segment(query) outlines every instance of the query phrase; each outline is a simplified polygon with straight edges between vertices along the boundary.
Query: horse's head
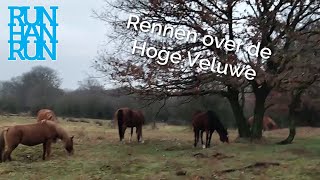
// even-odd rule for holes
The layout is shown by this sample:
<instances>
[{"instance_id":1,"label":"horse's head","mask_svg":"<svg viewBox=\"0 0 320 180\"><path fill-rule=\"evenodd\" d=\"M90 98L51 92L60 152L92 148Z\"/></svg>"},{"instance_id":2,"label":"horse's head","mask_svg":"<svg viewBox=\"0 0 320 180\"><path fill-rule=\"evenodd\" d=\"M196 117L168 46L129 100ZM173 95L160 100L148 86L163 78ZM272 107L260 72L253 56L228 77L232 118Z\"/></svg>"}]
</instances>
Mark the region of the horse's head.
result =
<instances>
[{"instance_id":1,"label":"horse's head","mask_svg":"<svg viewBox=\"0 0 320 180\"><path fill-rule=\"evenodd\" d=\"M65 142L65 148L70 156L71 155L74 153L73 144L73 140L74 136L70 137L68 137L68 138Z\"/></svg>"},{"instance_id":2,"label":"horse's head","mask_svg":"<svg viewBox=\"0 0 320 180\"><path fill-rule=\"evenodd\" d=\"M227 130L222 131L224 132L219 133L220 139L221 142L226 143L224 142L229 143L228 133Z\"/></svg>"},{"instance_id":3,"label":"horse's head","mask_svg":"<svg viewBox=\"0 0 320 180\"><path fill-rule=\"evenodd\" d=\"M228 135L222 135L224 136L220 136L220 141L224 143L227 142L225 143L229 143L229 140Z\"/></svg>"}]
</instances>

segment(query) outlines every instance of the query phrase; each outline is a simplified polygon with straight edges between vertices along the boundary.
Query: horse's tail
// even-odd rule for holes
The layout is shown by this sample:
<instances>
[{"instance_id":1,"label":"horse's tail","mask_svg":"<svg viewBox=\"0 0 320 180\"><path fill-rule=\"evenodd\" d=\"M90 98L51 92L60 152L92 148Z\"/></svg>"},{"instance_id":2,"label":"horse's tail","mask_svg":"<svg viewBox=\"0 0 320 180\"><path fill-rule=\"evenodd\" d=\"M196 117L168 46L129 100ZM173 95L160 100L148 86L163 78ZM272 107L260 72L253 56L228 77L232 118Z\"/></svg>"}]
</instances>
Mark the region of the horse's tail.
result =
<instances>
[{"instance_id":1,"label":"horse's tail","mask_svg":"<svg viewBox=\"0 0 320 180\"><path fill-rule=\"evenodd\" d=\"M3 158L3 153L6 151L7 147L7 134L8 128L4 129L1 133L0 138L0 161L1 163L4 159Z\"/></svg>"},{"instance_id":2,"label":"horse's tail","mask_svg":"<svg viewBox=\"0 0 320 180\"><path fill-rule=\"evenodd\" d=\"M124 110L120 109L116 112L116 117L118 125L118 129L120 140L122 140L122 136L123 122L123 111Z\"/></svg>"}]
</instances>

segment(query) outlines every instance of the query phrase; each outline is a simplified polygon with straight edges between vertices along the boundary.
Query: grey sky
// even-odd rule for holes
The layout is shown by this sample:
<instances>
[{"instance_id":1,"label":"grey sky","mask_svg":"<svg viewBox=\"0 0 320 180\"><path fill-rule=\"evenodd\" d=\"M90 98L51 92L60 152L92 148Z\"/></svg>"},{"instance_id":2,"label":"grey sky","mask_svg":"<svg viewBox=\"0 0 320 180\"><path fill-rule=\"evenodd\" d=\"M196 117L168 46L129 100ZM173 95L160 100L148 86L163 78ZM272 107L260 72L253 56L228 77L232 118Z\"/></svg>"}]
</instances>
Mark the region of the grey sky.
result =
<instances>
[{"instance_id":1,"label":"grey sky","mask_svg":"<svg viewBox=\"0 0 320 180\"><path fill-rule=\"evenodd\" d=\"M92 9L98 10L101 9L104 4L103 0L50 0L34 0L30 1L22 0L11 1L7 0L5 1L0 1L0 67L0 81L8 80L23 73L28 71L33 67L39 65L48 66L58 71L60 77L63 78L62 88L75 89L78 85L78 81L82 80L88 76L94 74L94 69L91 68L93 59L96 57L98 50L102 48L106 39L107 27L100 21L92 17ZM44 61L37 61L33 62L29 61L24 62L19 60L13 61L8 61L9 49L8 38L9 40L9 29L8 25L9 19L9 13L8 6L24 6L23 5L32 6L39 5L47 7L52 6L59 6L57 14L57 20L59 24L57 31L57 37L59 41L57 48L57 60L55 61L48 60Z\"/></svg>"}]
</instances>

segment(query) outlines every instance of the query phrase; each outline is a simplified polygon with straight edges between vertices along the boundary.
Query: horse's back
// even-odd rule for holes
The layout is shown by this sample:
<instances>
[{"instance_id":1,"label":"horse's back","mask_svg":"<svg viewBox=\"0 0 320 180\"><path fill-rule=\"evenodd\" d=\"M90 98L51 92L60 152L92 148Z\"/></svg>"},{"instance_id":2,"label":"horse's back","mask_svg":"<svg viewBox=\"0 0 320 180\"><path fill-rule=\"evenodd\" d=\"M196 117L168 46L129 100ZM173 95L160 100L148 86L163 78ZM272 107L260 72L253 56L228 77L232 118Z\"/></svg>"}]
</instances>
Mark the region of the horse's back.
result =
<instances>
[{"instance_id":1,"label":"horse's back","mask_svg":"<svg viewBox=\"0 0 320 180\"><path fill-rule=\"evenodd\" d=\"M133 110L133 116L135 116L135 121L139 124L144 124L145 122L145 118L143 112L140 110Z\"/></svg>"},{"instance_id":2,"label":"horse's back","mask_svg":"<svg viewBox=\"0 0 320 180\"><path fill-rule=\"evenodd\" d=\"M203 130L205 129L208 123L208 119L207 114L206 112L202 112L198 111L194 113L192 117L192 124L194 128L194 129L198 129Z\"/></svg>"},{"instance_id":3,"label":"horse's back","mask_svg":"<svg viewBox=\"0 0 320 180\"><path fill-rule=\"evenodd\" d=\"M121 117L121 121L123 121L119 123L121 123L125 123L127 127L135 127L143 125L145 122L145 118L143 112L140 110L135 110L125 107L124 108L120 108L116 111L115 116L115 120L117 120L119 122L119 114Z\"/></svg>"},{"instance_id":4,"label":"horse's back","mask_svg":"<svg viewBox=\"0 0 320 180\"><path fill-rule=\"evenodd\" d=\"M42 143L47 139L55 138L56 134L55 130L47 125L39 123L34 124L20 125L16 125L9 128L7 134L8 141L12 142L13 144L20 143L30 146L37 145Z\"/></svg>"}]
</instances>

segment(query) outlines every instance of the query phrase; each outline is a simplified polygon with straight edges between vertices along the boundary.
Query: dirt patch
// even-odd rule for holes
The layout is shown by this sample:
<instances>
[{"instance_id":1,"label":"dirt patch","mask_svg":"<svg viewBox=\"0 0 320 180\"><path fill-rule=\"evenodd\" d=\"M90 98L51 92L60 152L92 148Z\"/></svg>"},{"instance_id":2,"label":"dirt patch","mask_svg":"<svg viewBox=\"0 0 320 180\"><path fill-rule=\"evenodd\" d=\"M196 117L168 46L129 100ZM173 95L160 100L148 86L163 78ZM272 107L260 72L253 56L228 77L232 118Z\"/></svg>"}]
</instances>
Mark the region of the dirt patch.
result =
<instances>
[{"instance_id":1,"label":"dirt patch","mask_svg":"<svg viewBox=\"0 0 320 180\"><path fill-rule=\"evenodd\" d=\"M95 124L99 126L103 126L103 122L99 121L95 121Z\"/></svg>"},{"instance_id":2,"label":"dirt patch","mask_svg":"<svg viewBox=\"0 0 320 180\"><path fill-rule=\"evenodd\" d=\"M71 118L69 118L65 121L70 122L80 122L78 120Z\"/></svg>"},{"instance_id":3,"label":"dirt patch","mask_svg":"<svg viewBox=\"0 0 320 180\"><path fill-rule=\"evenodd\" d=\"M274 162L256 162L256 163L242 168L234 169L229 169L218 172L221 173L228 173L236 171L242 171L248 169L261 168L259 169L263 168L267 168L271 166L280 166L280 163Z\"/></svg>"},{"instance_id":4,"label":"dirt patch","mask_svg":"<svg viewBox=\"0 0 320 180\"><path fill-rule=\"evenodd\" d=\"M107 171L111 169L111 166L109 165L103 165L99 168L101 172L102 171Z\"/></svg>"},{"instance_id":5,"label":"dirt patch","mask_svg":"<svg viewBox=\"0 0 320 180\"><path fill-rule=\"evenodd\" d=\"M90 121L84 119L80 119L79 122L86 123L90 123Z\"/></svg>"},{"instance_id":6,"label":"dirt patch","mask_svg":"<svg viewBox=\"0 0 320 180\"><path fill-rule=\"evenodd\" d=\"M210 156L206 155L202 153L197 153L193 154L193 157L198 158L207 158L212 157L218 160L224 159L227 158L232 158L235 156L229 156L222 153L218 153L220 152L216 153Z\"/></svg>"},{"instance_id":7,"label":"dirt patch","mask_svg":"<svg viewBox=\"0 0 320 180\"><path fill-rule=\"evenodd\" d=\"M305 149L299 148L291 148L293 149L288 149L283 152L289 152L295 155L311 155L313 154L309 151Z\"/></svg>"},{"instance_id":8,"label":"dirt patch","mask_svg":"<svg viewBox=\"0 0 320 180\"><path fill-rule=\"evenodd\" d=\"M297 133L297 137L304 138L318 136L320 135L320 128L314 127L299 127L296 129ZM281 129L270 131L266 131L264 132L264 136L269 137L280 137L282 138L287 137L288 133L288 129L286 128L282 129Z\"/></svg>"},{"instance_id":9,"label":"dirt patch","mask_svg":"<svg viewBox=\"0 0 320 180\"><path fill-rule=\"evenodd\" d=\"M196 175L198 176L194 176L193 175L192 180L205 180L205 177L201 176L200 176Z\"/></svg>"},{"instance_id":10,"label":"dirt patch","mask_svg":"<svg viewBox=\"0 0 320 180\"><path fill-rule=\"evenodd\" d=\"M0 171L0 175L8 174L13 172L15 171L9 170L3 170L5 171Z\"/></svg>"},{"instance_id":11,"label":"dirt patch","mask_svg":"<svg viewBox=\"0 0 320 180\"><path fill-rule=\"evenodd\" d=\"M232 158L235 156L228 156L224 154L220 153L216 153L211 156L219 160L227 158Z\"/></svg>"},{"instance_id":12,"label":"dirt patch","mask_svg":"<svg viewBox=\"0 0 320 180\"><path fill-rule=\"evenodd\" d=\"M208 158L208 156L202 153L197 153L193 155L194 157L199 158Z\"/></svg>"},{"instance_id":13,"label":"dirt patch","mask_svg":"<svg viewBox=\"0 0 320 180\"><path fill-rule=\"evenodd\" d=\"M177 145L168 147L163 150L168 151L177 151L186 150L184 149L189 148L180 144L182 143L177 143Z\"/></svg>"},{"instance_id":14,"label":"dirt patch","mask_svg":"<svg viewBox=\"0 0 320 180\"><path fill-rule=\"evenodd\" d=\"M167 151L173 151L178 150L178 148L174 146L170 147L168 147L163 150Z\"/></svg>"},{"instance_id":15,"label":"dirt patch","mask_svg":"<svg viewBox=\"0 0 320 180\"><path fill-rule=\"evenodd\" d=\"M178 170L177 172L176 170L176 175L179 176L185 176L187 173L187 171L183 170Z\"/></svg>"}]
</instances>

